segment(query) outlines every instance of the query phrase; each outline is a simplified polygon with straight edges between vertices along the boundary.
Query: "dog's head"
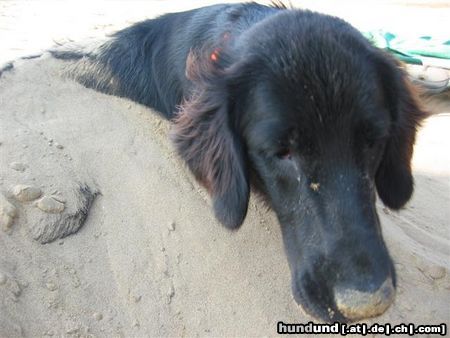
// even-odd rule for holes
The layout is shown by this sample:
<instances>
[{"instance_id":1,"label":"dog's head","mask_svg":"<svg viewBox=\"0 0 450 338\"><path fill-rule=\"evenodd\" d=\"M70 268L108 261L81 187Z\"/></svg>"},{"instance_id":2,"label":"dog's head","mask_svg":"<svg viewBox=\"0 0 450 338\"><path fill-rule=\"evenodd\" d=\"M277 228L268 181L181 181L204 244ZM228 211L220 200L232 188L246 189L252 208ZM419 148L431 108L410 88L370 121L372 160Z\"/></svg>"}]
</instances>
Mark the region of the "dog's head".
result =
<instances>
[{"instance_id":1,"label":"dog's head","mask_svg":"<svg viewBox=\"0 0 450 338\"><path fill-rule=\"evenodd\" d=\"M325 320L355 320L381 314L392 302L395 292L395 271L383 238L375 206L376 192L387 207L399 210L409 199L413 191L411 160L417 126L424 116L408 84L406 76L396 61L372 46L352 27L338 19L303 11L286 11L260 23L234 41L227 51L215 49L205 58L192 53L188 59L187 76L197 86L192 96L183 107L176 122L173 135L176 147L195 175L209 190L213 198L215 214L224 225L233 229L240 226L246 216L250 182L266 197L279 219L291 271L294 297L308 312Z\"/></svg>"}]
</instances>

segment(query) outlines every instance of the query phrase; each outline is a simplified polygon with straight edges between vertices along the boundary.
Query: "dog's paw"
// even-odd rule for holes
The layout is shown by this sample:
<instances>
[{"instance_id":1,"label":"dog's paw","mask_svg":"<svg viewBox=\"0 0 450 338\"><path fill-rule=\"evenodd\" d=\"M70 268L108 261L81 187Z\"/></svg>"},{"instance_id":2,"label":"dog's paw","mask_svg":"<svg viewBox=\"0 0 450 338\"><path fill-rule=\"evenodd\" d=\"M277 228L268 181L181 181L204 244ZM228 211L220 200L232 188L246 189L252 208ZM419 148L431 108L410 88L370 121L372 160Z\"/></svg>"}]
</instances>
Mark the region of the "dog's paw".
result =
<instances>
[{"instance_id":1,"label":"dog's paw","mask_svg":"<svg viewBox=\"0 0 450 338\"><path fill-rule=\"evenodd\" d=\"M22 224L27 228L32 238L43 244L51 242L65 237L78 231L83 225L87 217L94 199L100 193L94 183L80 183L78 179L73 180L67 179L61 184L60 189L53 189L51 194L47 194L44 190L32 185L15 185L8 191L4 193L0 193L0 228L6 233L12 233L14 229Z\"/></svg>"},{"instance_id":2,"label":"dog's paw","mask_svg":"<svg viewBox=\"0 0 450 338\"><path fill-rule=\"evenodd\" d=\"M84 223L88 215L91 206L95 198L99 192L95 187L83 184L76 184L66 191L63 196L57 195L44 196L32 204L35 206L29 210L28 215L29 219L28 224L31 236L37 241L43 244L51 242L57 239L63 238L78 231Z\"/></svg>"}]
</instances>

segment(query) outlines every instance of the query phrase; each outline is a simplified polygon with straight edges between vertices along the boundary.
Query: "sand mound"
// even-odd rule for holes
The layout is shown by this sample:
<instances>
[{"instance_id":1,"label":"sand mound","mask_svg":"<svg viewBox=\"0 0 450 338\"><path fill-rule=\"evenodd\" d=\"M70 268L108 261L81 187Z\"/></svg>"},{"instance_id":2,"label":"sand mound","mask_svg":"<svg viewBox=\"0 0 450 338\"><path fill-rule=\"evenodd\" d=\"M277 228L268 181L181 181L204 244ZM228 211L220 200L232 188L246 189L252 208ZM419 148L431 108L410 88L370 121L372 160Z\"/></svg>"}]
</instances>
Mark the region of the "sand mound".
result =
<instances>
[{"instance_id":1,"label":"sand mound","mask_svg":"<svg viewBox=\"0 0 450 338\"><path fill-rule=\"evenodd\" d=\"M0 79L0 214L0 336L76 335L81 336L206 335L211 336L276 335L276 322L306 322L312 319L302 313L291 297L289 272L276 219L261 203L252 199L248 216L240 231L232 233L220 226L214 218L206 194L195 182L176 156L167 138L168 124L149 109L126 100L94 92L60 76L66 64L44 56L38 59L16 62L13 68L3 73ZM399 287L396 302L383 317L372 321L424 324L450 322L450 179L449 139L450 116L443 114L431 118L421 132L415 157L416 195L403 213L392 213L379 208L385 239L396 263Z\"/></svg>"}]
</instances>

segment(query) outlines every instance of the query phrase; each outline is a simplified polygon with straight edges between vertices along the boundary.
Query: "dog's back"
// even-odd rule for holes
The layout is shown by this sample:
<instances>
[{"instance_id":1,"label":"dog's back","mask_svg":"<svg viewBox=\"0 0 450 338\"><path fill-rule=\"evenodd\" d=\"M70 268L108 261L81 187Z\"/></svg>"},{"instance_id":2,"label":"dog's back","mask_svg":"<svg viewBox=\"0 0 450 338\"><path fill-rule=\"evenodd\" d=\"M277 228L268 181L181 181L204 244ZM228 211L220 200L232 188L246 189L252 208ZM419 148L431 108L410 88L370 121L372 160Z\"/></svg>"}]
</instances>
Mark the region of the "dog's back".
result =
<instances>
[{"instance_id":1,"label":"dog's back","mask_svg":"<svg viewBox=\"0 0 450 338\"><path fill-rule=\"evenodd\" d=\"M77 61L70 68L70 75L85 86L110 94L129 98L142 104L155 108L168 118L172 118L177 106L189 89L186 76L186 61L191 50L203 50L218 45L224 32L237 36L259 21L282 10L282 7L268 7L253 3L241 4L215 5L183 12L166 14L157 18L140 22L118 32L105 41L75 45L62 45L50 51L55 58Z\"/></svg>"}]
</instances>

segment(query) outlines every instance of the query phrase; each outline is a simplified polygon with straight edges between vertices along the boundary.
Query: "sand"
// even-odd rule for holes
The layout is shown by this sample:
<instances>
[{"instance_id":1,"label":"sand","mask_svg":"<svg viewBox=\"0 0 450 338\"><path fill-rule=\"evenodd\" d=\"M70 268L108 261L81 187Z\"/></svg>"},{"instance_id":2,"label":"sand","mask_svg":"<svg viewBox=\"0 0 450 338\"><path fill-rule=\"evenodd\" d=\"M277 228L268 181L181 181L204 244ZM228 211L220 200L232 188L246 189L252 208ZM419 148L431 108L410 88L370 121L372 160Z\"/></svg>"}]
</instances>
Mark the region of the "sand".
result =
<instances>
[{"instance_id":1,"label":"sand","mask_svg":"<svg viewBox=\"0 0 450 338\"><path fill-rule=\"evenodd\" d=\"M125 337L154 336L276 336L276 322L307 322L314 319L304 314L291 296L289 270L283 249L279 227L274 214L253 196L246 221L238 232L228 232L214 219L207 194L196 182L177 156L167 136L170 126L153 111L128 100L97 93L63 77L65 64L44 55L38 58L18 61L0 76L0 337L72 336ZM389 211L378 205L384 236L396 266L399 286L395 302L383 316L366 322L431 324L450 323L450 221L450 106L448 100L427 103L435 113L420 130L414 158L415 196L401 213ZM168 5L150 2L134 5L133 14L111 15L109 20L119 26L136 19L152 6L163 12ZM87 8L87 20L109 22L103 6L96 4ZM1 3L0 10L8 20L14 15L25 15L16 9L25 7L19 2L11 2L9 6ZM108 30L101 27L96 30L87 24L92 36ZM0 47L11 55L18 55L14 48ZM63 5L58 14L64 15Z\"/></svg>"}]
</instances>

